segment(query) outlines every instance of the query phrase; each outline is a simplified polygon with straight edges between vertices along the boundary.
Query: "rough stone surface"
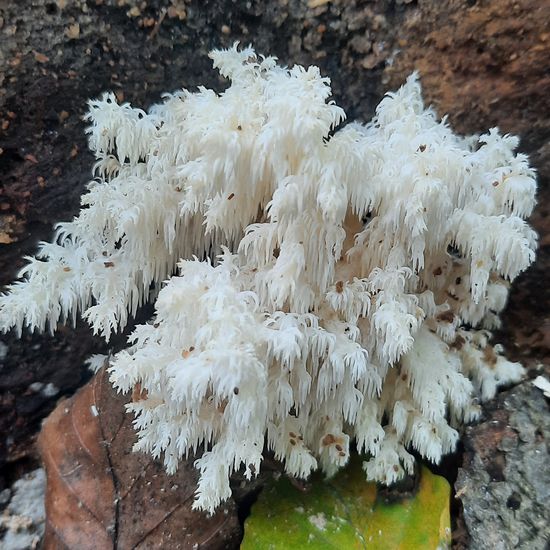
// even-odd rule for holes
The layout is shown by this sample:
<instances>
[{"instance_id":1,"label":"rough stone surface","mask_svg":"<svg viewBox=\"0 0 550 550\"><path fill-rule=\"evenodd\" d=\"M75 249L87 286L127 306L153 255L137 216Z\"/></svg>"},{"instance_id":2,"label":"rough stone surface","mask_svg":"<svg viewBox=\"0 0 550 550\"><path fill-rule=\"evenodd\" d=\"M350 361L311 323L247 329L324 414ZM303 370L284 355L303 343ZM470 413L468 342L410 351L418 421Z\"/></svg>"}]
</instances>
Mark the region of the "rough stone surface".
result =
<instances>
[{"instance_id":1,"label":"rough stone surface","mask_svg":"<svg viewBox=\"0 0 550 550\"><path fill-rule=\"evenodd\" d=\"M15 482L10 489L6 489L9 495L7 505L3 513L0 517L0 547L4 550L29 550L38 547L44 530L45 515L44 502L44 494L46 486L46 479L44 470L40 468L27 474Z\"/></svg>"},{"instance_id":2,"label":"rough stone surface","mask_svg":"<svg viewBox=\"0 0 550 550\"><path fill-rule=\"evenodd\" d=\"M476 427L467 428L464 441L466 451L463 466L459 471L456 487L457 497L461 499L464 507L464 517L470 536L470 548L488 548L502 550L515 549L544 550L550 539L550 469L547 464L550 447L550 417L548 403L541 392L528 380L498 396L486 409L486 419Z\"/></svg>"}]
</instances>

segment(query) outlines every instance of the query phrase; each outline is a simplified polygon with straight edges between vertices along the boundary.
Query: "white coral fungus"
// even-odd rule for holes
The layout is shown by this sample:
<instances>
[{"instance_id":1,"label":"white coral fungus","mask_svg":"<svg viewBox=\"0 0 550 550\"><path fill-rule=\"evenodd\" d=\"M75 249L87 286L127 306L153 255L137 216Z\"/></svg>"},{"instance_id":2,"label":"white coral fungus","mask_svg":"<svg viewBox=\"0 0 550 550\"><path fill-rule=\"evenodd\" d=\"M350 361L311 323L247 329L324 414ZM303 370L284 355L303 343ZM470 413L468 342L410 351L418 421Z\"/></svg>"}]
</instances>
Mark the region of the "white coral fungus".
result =
<instances>
[{"instance_id":1,"label":"white coral fungus","mask_svg":"<svg viewBox=\"0 0 550 550\"><path fill-rule=\"evenodd\" d=\"M249 478L259 471L264 447L274 452L291 476L306 477L319 466L330 476L347 463L352 439L365 455L366 478L391 483L412 469L411 447L434 463L456 446L457 424L477 416L476 398L492 398L498 385L519 379L523 367L506 360L488 340L508 297L508 283L533 262L537 236L525 221L535 203L535 176L524 154L513 154L519 140L493 129L481 137L461 138L424 106L416 74L382 100L371 123L342 125L345 112L331 100L330 81L315 67L279 67L274 58L235 48L211 52L215 67L232 82L222 94L203 88L171 94L147 112L117 102L113 93L89 103L89 143L97 158L96 177L83 197L81 214L71 222L59 224L53 243L45 243L1 300L0 323L5 328L54 329L59 321L74 320L78 310L107 340L150 296L154 283L165 282L156 295L155 319L134 329L130 348L117 354L109 365L112 384L123 393L139 387L139 397L127 407L135 414L136 448L162 458L171 473L183 456L205 449L196 463L200 475L195 506L212 512L230 493L230 473L241 468Z\"/></svg>"}]
</instances>

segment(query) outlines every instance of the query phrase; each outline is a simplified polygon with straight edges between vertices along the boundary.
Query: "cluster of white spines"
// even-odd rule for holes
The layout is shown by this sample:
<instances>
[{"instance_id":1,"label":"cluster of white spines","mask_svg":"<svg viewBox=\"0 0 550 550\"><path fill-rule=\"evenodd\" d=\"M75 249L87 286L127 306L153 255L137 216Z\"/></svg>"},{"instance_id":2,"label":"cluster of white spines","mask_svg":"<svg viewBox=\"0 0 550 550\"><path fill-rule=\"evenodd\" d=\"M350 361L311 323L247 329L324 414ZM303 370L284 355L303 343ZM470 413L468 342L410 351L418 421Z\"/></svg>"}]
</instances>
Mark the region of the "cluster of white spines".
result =
<instances>
[{"instance_id":1,"label":"cluster of white spines","mask_svg":"<svg viewBox=\"0 0 550 550\"><path fill-rule=\"evenodd\" d=\"M181 457L205 448L196 465L201 471L196 506L210 511L230 495L230 472L243 468L248 477L258 472L265 443L291 474L302 478L319 466L330 475L347 462L351 438L371 457L365 463L366 477L390 483L412 469L411 446L433 462L454 448L458 434L451 425L476 417L475 394L491 398L499 384L518 379L522 366L507 361L487 341L507 298L507 283L534 261L535 235L524 220L534 206L535 180L526 158L513 152L518 140L493 130L480 138L459 138L424 105L415 74L398 92L385 97L369 125L350 124L336 131L345 113L330 101L329 81L315 67L286 69L248 49L212 52L213 63L232 83L222 95L206 89L169 95L147 113L116 102L112 94L90 104L90 145L97 155L96 177L82 201L85 208L74 221L59 225L54 244L45 244L23 273L25 280L12 286L0 303L1 325L42 329L81 312L107 339L150 294L152 283L157 283L156 315L150 324L136 327L129 350L120 352L110 364L111 381L121 391L135 390L130 408L136 415L137 447L163 457L169 471L174 471ZM158 293L158 284L172 274L179 270Z\"/></svg>"}]
</instances>

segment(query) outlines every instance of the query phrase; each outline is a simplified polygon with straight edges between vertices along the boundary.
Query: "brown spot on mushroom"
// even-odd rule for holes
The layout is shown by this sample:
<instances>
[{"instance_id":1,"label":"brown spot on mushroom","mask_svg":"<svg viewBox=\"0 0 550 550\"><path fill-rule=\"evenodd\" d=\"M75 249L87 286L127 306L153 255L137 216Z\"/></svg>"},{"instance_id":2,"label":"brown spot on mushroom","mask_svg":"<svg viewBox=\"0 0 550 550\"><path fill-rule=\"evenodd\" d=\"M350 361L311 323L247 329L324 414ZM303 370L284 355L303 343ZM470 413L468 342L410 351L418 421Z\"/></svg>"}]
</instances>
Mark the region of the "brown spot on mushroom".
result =
<instances>
[{"instance_id":1,"label":"brown spot on mushroom","mask_svg":"<svg viewBox=\"0 0 550 550\"><path fill-rule=\"evenodd\" d=\"M345 457L346 455L346 453L342 451L343 452L340 452L338 453L340 457Z\"/></svg>"},{"instance_id":2,"label":"brown spot on mushroom","mask_svg":"<svg viewBox=\"0 0 550 550\"><path fill-rule=\"evenodd\" d=\"M147 399L148 395L148 393L146 389L142 387L140 383L138 383L140 382L136 383L132 391L132 395L131 398L132 402L135 402Z\"/></svg>"},{"instance_id":3,"label":"brown spot on mushroom","mask_svg":"<svg viewBox=\"0 0 550 550\"><path fill-rule=\"evenodd\" d=\"M290 444L294 446L296 445L296 440L294 439L290 439Z\"/></svg>"},{"instance_id":4,"label":"brown spot on mushroom","mask_svg":"<svg viewBox=\"0 0 550 550\"><path fill-rule=\"evenodd\" d=\"M493 187L497 187L499 184L499 182L498 181L494 181L492 184Z\"/></svg>"},{"instance_id":5,"label":"brown spot on mushroom","mask_svg":"<svg viewBox=\"0 0 550 550\"><path fill-rule=\"evenodd\" d=\"M447 310L440 313L436 316L437 320L445 322L452 323L454 320L455 315L454 314L451 310Z\"/></svg>"},{"instance_id":6,"label":"brown spot on mushroom","mask_svg":"<svg viewBox=\"0 0 550 550\"><path fill-rule=\"evenodd\" d=\"M228 196L227 200L230 200L234 198L235 194L233 193L232 193Z\"/></svg>"},{"instance_id":7,"label":"brown spot on mushroom","mask_svg":"<svg viewBox=\"0 0 550 550\"><path fill-rule=\"evenodd\" d=\"M434 277L435 276L438 276L442 274L442 269L441 267L437 267L433 272Z\"/></svg>"},{"instance_id":8,"label":"brown spot on mushroom","mask_svg":"<svg viewBox=\"0 0 550 550\"><path fill-rule=\"evenodd\" d=\"M298 436L293 432L289 432L289 436L292 438L296 438Z\"/></svg>"},{"instance_id":9,"label":"brown spot on mushroom","mask_svg":"<svg viewBox=\"0 0 550 550\"><path fill-rule=\"evenodd\" d=\"M487 345L483 350L483 354L485 362L489 365L487 366L493 367L496 365L498 358L493 346L489 345Z\"/></svg>"},{"instance_id":10,"label":"brown spot on mushroom","mask_svg":"<svg viewBox=\"0 0 550 550\"><path fill-rule=\"evenodd\" d=\"M71 268L66 266L66 267L63 268L63 271L66 272L70 272L71 270Z\"/></svg>"},{"instance_id":11,"label":"brown spot on mushroom","mask_svg":"<svg viewBox=\"0 0 550 550\"><path fill-rule=\"evenodd\" d=\"M450 347L456 350L460 350L464 345L466 342L465 338L460 335L457 335L454 341L450 345Z\"/></svg>"},{"instance_id":12,"label":"brown spot on mushroom","mask_svg":"<svg viewBox=\"0 0 550 550\"><path fill-rule=\"evenodd\" d=\"M110 261L106 261L105 263L104 261L104 265L106 268L110 268L115 266L114 262Z\"/></svg>"},{"instance_id":13,"label":"brown spot on mushroom","mask_svg":"<svg viewBox=\"0 0 550 550\"><path fill-rule=\"evenodd\" d=\"M236 395L240 394L239 393L239 389L238 387L234 387L233 392Z\"/></svg>"},{"instance_id":14,"label":"brown spot on mushroom","mask_svg":"<svg viewBox=\"0 0 550 550\"><path fill-rule=\"evenodd\" d=\"M341 281L337 281L335 285L337 293L342 293L343 291L344 284L343 281L339 280Z\"/></svg>"},{"instance_id":15,"label":"brown spot on mushroom","mask_svg":"<svg viewBox=\"0 0 550 550\"><path fill-rule=\"evenodd\" d=\"M323 446L328 446L333 444L334 442L335 444L336 439L334 435L329 433L330 434L327 434L323 437L322 442Z\"/></svg>"},{"instance_id":16,"label":"brown spot on mushroom","mask_svg":"<svg viewBox=\"0 0 550 550\"><path fill-rule=\"evenodd\" d=\"M426 146L427 145L423 144L419 146L418 149L419 152L424 152L426 150Z\"/></svg>"},{"instance_id":17,"label":"brown spot on mushroom","mask_svg":"<svg viewBox=\"0 0 550 550\"><path fill-rule=\"evenodd\" d=\"M343 450L342 446L338 444L336 445L335 446L336 450L340 452Z\"/></svg>"}]
</instances>

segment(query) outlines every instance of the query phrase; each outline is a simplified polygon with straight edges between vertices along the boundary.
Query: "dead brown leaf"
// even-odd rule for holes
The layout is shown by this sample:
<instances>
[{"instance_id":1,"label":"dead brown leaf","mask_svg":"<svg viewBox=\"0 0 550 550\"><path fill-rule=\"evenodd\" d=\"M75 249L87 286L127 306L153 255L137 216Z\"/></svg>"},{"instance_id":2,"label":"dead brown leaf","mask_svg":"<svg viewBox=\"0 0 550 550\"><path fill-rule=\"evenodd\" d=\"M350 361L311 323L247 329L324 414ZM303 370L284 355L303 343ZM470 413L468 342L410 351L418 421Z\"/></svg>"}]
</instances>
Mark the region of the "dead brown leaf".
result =
<instances>
[{"instance_id":1,"label":"dead brown leaf","mask_svg":"<svg viewBox=\"0 0 550 550\"><path fill-rule=\"evenodd\" d=\"M46 525L43 550L66 548L83 550L165 548L236 548L242 536L234 501L229 501L212 516L191 510L197 478L192 459L182 462L177 473L172 476L166 474L161 463L146 455L132 452L132 446L136 439L131 416L125 413L124 404L128 398L114 394L105 371L101 371L72 398L61 402L45 422L39 438L39 447L47 472Z\"/></svg>"}]
</instances>

